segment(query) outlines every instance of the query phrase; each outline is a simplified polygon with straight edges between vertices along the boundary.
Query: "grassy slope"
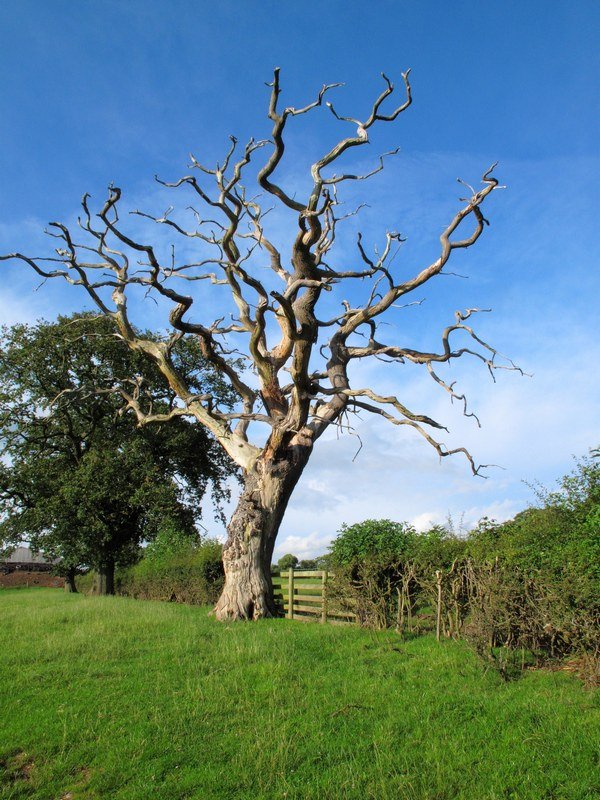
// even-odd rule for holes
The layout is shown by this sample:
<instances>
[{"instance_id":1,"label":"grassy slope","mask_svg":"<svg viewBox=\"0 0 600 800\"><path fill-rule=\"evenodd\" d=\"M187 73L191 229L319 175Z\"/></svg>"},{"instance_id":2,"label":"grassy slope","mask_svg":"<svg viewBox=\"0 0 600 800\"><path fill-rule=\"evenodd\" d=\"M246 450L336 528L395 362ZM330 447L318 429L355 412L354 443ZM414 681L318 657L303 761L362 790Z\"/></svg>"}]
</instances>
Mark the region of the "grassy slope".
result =
<instances>
[{"instance_id":1,"label":"grassy slope","mask_svg":"<svg viewBox=\"0 0 600 800\"><path fill-rule=\"evenodd\" d=\"M131 800L318 798L477 800L512 798L537 800L597 797L600 726L597 698L565 674L535 672L510 685L482 667L462 644L423 638L404 643L392 633L377 634L359 629L275 620L254 624L219 625L198 608L114 598L71 596L55 590L33 589L0 592L0 798Z\"/></svg>"}]
</instances>

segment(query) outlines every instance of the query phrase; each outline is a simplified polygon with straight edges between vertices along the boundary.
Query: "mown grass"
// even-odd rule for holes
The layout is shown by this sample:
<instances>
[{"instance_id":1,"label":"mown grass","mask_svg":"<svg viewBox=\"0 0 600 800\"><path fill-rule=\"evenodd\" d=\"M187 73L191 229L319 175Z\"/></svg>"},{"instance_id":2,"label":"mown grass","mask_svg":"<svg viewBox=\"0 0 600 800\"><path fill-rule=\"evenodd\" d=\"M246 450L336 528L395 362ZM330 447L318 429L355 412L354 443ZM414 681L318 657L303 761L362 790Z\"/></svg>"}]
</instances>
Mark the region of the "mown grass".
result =
<instances>
[{"instance_id":1,"label":"mown grass","mask_svg":"<svg viewBox=\"0 0 600 800\"><path fill-rule=\"evenodd\" d=\"M506 800L566 800L598 797L600 721L597 695L584 689L573 677L557 672L529 672L520 681L505 683L460 643L422 638L406 641L391 633L374 633L353 628L275 620L252 624L219 625L200 608L123 599L74 596L53 590L32 589L0 592L0 798L49 800L212 800L242 800L354 798L380 800Z\"/></svg>"}]
</instances>

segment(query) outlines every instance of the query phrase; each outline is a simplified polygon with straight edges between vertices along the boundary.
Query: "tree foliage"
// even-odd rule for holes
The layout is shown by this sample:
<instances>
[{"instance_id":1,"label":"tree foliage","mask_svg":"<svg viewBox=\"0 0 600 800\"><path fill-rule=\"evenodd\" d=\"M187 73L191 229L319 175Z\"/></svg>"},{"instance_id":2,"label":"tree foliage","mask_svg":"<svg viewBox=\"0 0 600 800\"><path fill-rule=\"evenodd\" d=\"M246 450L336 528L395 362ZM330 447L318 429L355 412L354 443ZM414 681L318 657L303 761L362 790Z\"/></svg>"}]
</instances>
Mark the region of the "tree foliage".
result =
<instances>
[{"instance_id":1,"label":"tree foliage","mask_svg":"<svg viewBox=\"0 0 600 800\"><path fill-rule=\"evenodd\" d=\"M288 570L291 568L295 568L300 564L298 557L289 553L284 555L278 560L277 565L277 569L283 571Z\"/></svg>"},{"instance_id":2,"label":"tree foliage","mask_svg":"<svg viewBox=\"0 0 600 800\"><path fill-rule=\"evenodd\" d=\"M0 345L0 435L4 444L4 460L0 468L1 510L0 537L5 541L29 540L33 547L61 559L66 568L87 566L99 570L129 563L137 559L139 544L171 526L195 537L203 496L209 488L219 515L222 501L228 497L227 479L232 472L232 464L203 429L179 418L169 425L138 429L134 417L122 413L122 393L135 400L141 388L151 398L157 411L168 411L174 397L153 365L119 341L107 320L86 315L3 329ZM173 360L201 392L210 384L211 391L228 393L218 375L203 366L191 342L185 342L177 349Z\"/></svg>"},{"instance_id":3,"label":"tree foliage","mask_svg":"<svg viewBox=\"0 0 600 800\"><path fill-rule=\"evenodd\" d=\"M370 519L351 525L343 524L338 535L331 546L332 563L347 566L357 564L368 559L383 563L395 563L407 559L413 539L416 533L413 527L406 523L393 521L386 519Z\"/></svg>"}]
</instances>

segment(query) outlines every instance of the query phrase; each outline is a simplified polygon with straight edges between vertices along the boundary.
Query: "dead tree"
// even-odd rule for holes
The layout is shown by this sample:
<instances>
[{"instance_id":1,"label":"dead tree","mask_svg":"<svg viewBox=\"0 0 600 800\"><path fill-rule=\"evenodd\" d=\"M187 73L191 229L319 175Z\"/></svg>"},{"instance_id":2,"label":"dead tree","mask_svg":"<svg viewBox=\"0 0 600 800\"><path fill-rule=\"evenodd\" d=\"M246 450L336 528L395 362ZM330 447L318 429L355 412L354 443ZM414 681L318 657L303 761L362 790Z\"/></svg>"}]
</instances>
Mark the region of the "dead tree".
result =
<instances>
[{"instance_id":1,"label":"dead tree","mask_svg":"<svg viewBox=\"0 0 600 800\"><path fill-rule=\"evenodd\" d=\"M84 289L101 312L114 321L118 337L156 363L176 398L169 413L156 413L144 402L143 387L120 388L123 398L142 426L186 414L207 427L242 471L246 482L228 527L228 538L224 548L225 587L214 611L219 619L254 619L274 614L270 566L275 540L291 495L318 440L329 426L346 424L348 413L371 412L398 426L407 426L422 435L441 458L462 452L475 475L480 470L465 447L449 449L432 435L444 427L428 416L414 412L397 396L383 396L375 388L352 385L348 368L355 360L372 358L422 365L441 388L466 408L466 398L436 373L436 366L468 355L479 360L490 370L515 367L511 362L497 363L498 352L478 336L467 321L479 308L456 312L455 321L442 331L439 352L420 351L379 337L378 319L406 302L406 297L441 273L454 252L474 245L487 223L481 208L490 194L499 187L491 167L484 173L480 189L466 185L469 195L440 235L440 249L434 260L406 280L390 264L402 237L396 232L387 232L382 249L371 256L360 234L356 243L356 264L332 264L332 251L340 221L338 189L344 182L364 180L383 170L384 155L367 175L331 171L345 153L367 144L373 128L394 121L412 105L408 71L402 75L405 95L400 105L386 110L395 85L383 74L384 87L363 120L341 116L325 98L336 85L324 85L314 101L301 108L280 108L279 69L274 72L268 112L273 127L270 140L250 141L240 150L234 137L222 162L209 169L192 156L189 174L171 183L156 178L162 186L188 191L199 207L189 207L191 223L167 210L161 217L138 211L131 212L165 227L197 254L192 260L177 261L174 246L166 264L157 247L139 240L119 218L120 188L110 185L107 200L97 215L91 215L89 195L84 194L78 234L59 223L50 223L48 233L60 240L54 256L44 259L14 253L2 257L22 260L44 278L61 278ZM284 154L284 134L289 121L323 106L354 133L341 139L311 166L311 193L302 200L279 183L276 174ZM236 410L221 409L215 398L193 394L183 375L175 369L170 356L174 344L183 336L197 337L204 358L225 378L240 400ZM145 339L132 323L127 301L137 288L171 304L169 319L173 331L161 341ZM297 227L286 253L279 250L266 229L265 196L293 216ZM223 288L237 308L231 316L214 320L206 303L196 315L202 292L208 282ZM360 303L355 302L356 291L340 297L339 313L323 319L317 310L324 293L348 284L369 285ZM258 198L244 187L251 163L264 148L270 154L255 176L262 193ZM468 232L459 233L465 222Z\"/></svg>"}]
</instances>

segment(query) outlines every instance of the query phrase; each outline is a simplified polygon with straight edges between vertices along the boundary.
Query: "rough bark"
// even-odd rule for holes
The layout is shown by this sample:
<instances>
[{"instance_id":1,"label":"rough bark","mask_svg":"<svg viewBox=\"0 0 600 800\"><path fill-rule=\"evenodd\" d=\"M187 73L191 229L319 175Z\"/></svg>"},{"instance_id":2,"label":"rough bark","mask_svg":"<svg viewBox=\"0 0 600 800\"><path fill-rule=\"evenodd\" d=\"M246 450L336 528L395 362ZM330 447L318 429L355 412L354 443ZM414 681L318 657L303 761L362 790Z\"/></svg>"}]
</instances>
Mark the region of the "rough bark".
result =
<instances>
[{"instance_id":1,"label":"rough bark","mask_svg":"<svg viewBox=\"0 0 600 800\"><path fill-rule=\"evenodd\" d=\"M215 616L220 620L252 620L273 616L275 612L270 569L275 541L290 497L309 458L309 447L288 447L275 458L258 460L251 472L247 474L244 488L237 507L228 526L228 538L223 551L223 560L225 575L225 585L214 610Z\"/></svg>"},{"instance_id":2,"label":"rough bark","mask_svg":"<svg viewBox=\"0 0 600 800\"><path fill-rule=\"evenodd\" d=\"M107 559L99 565L95 580L94 593L100 595L115 595L115 564L113 559Z\"/></svg>"}]
</instances>

